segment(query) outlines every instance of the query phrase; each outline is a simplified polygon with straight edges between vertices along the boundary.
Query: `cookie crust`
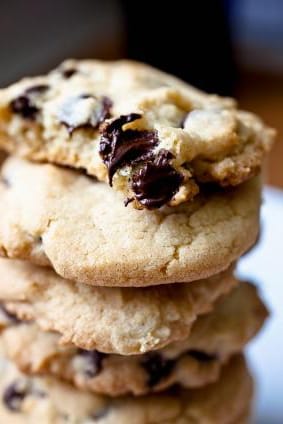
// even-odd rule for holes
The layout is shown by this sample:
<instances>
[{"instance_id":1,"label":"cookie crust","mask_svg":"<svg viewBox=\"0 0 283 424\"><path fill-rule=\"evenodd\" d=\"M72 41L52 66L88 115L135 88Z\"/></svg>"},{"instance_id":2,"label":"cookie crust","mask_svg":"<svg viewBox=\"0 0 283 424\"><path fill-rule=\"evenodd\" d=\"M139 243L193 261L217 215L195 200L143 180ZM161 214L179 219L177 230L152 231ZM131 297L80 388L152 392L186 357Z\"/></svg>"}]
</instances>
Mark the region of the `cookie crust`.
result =
<instances>
[{"instance_id":1,"label":"cookie crust","mask_svg":"<svg viewBox=\"0 0 283 424\"><path fill-rule=\"evenodd\" d=\"M129 394L138 395L144 395L153 392L160 392L175 384L188 388L194 388L203 386L215 381L219 378L222 367L233 354L241 352L249 341L259 331L267 316L267 311L257 294L255 287L247 283L241 283L232 292L216 302L213 311L198 318L193 325L190 336L186 340L173 343L163 349L143 355L127 356L102 354L96 351L83 351L72 345L63 346L60 342L60 336L54 332L44 332L34 323L22 323L11 321L10 325L3 330L0 337L0 344L4 350L6 356L18 366L23 372L33 375L52 375L71 383L81 389L112 396L117 396Z\"/></svg>"},{"instance_id":2,"label":"cookie crust","mask_svg":"<svg viewBox=\"0 0 283 424\"><path fill-rule=\"evenodd\" d=\"M193 201L175 208L164 208L158 211L139 211L125 208L120 200L120 196L104 184L96 182L82 175L51 165L37 165L14 157L7 160L2 167L2 179L0 183L0 200L6 207L2 209L0 220L0 255L16 259L26 259L37 264L53 267L58 274L65 278L78 282L98 286L148 286L169 283L193 281L216 274L226 269L255 242L258 233L259 221L259 208L261 200L261 185L259 179L255 178L231 190L216 193L212 192L199 196Z\"/></svg>"},{"instance_id":3,"label":"cookie crust","mask_svg":"<svg viewBox=\"0 0 283 424\"><path fill-rule=\"evenodd\" d=\"M203 183L212 182L222 186L235 186L249 179L259 172L264 158L273 144L275 132L269 128L255 115L238 110L233 100L206 94L175 78L143 64L127 61L110 62L94 61L71 61L65 62L57 69L45 76L25 79L0 91L0 146L9 152L34 161L55 163L83 170L102 181L111 183L113 188L122 193L121 201L130 199L135 207L154 209L166 204L174 206L192 199L202 189ZM160 157L166 152L166 168L160 166ZM148 169L154 169L154 179ZM169 190L159 193L167 185ZM66 77L71 68L73 74Z\"/></svg>"}]
</instances>

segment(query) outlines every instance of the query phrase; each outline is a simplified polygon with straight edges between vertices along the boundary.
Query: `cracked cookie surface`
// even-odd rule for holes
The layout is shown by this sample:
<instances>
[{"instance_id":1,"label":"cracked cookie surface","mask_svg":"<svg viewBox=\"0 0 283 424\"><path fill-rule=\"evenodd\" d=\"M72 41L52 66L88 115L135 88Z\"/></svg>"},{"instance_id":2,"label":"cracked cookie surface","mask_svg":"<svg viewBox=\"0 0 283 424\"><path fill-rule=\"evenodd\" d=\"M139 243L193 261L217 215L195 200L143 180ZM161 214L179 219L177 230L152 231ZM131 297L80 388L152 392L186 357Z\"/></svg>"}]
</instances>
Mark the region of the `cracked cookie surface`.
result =
<instances>
[{"instance_id":1,"label":"cracked cookie surface","mask_svg":"<svg viewBox=\"0 0 283 424\"><path fill-rule=\"evenodd\" d=\"M198 315L208 312L212 309L212 304L222 295L229 292L237 283L231 269L205 280L201 280L197 282L141 288L122 288L94 287L65 280L56 275L53 271L24 262L0 259L0 299L4 301L8 311L13 312L21 319L34 320L44 329L58 331L62 336L62 341L66 343L71 342L81 348L109 353L130 354L142 353L163 347L174 341L188 337L192 326Z\"/></svg>"},{"instance_id":2,"label":"cracked cookie surface","mask_svg":"<svg viewBox=\"0 0 283 424\"><path fill-rule=\"evenodd\" d=\"M51 162L84 170L102 181L110 183L115 190L123 192L120 201L133 202L135 207L154 209L166 204L174 206L191 199L202 189L204 183L212 182L222 186L235 186L252 177L260 170L264 157L271 148L274 138L274 131L264 125L262 121L254 115L238 110L233 100L206 94L171 76L143 64L124 61L112 62L71 60L65 62L57 69L45 76L25 79L5 89L0 90L0 147L10 152L35 161Z\"/></svg>"},{"instance_id":3,"label":"cracked cookie surface","mask_svg":"<svg viewBox=\"0 0 283 424\"><path fill-rule=\"evenodd\" d=\"M103 354L97 351L88 351L77 348L73 345L60 345L60 336L53 332L43 332L36 323L16 322L14 317L0 336L0 344L3 348L5 355L24 372L29 374L52 375L69 382L82 389L111 396L117 396L129 394L140 395L161 391L176 384L186 388L201 387L217 380L222 367L233 354L241 352L250 339L258 332L267 316L267 311L257 294L255 287L247 283L240 283L238 287L217 302L211 312L196 319L188 339L178 342L172 343L166 348L142 355L126 356L107 354Z\"/></svg>"},{"instance_id":4,"label":"cracked cookie surface","mask_svg":"<svg viewBox=\"0 0 283 424\"><path fill-rule=\"evenodd\" d=\"M0 198L3 205L0 218L0 255L16 259L26 259L37 264L53 267L58 274L71 280L92 285L119 286L143 286L179 282L188 282L211 276L225 269L250 247L254 244L258 233L259 206L261 201L260 182L257 177L233 189L223 192L208 192L204 195L198 195L193 201L174 208L163 208L157 211L137 210L124 207L119 194L103 183L96 182L83 175L48 164L35 164L13 157L5 162L2 168L0 184Z\"/></svg>"},{"instance_id":5,"label":"cracked cookie surface","mask_svg":"<svg viewBox=\"0 0 283 424\"><path fill-rule=\"evenodd\" d=\"M102 424L133 424L133 416L135 424L184 424L201 423L219 424L244 424L248 416L253 392L252 381L245 364L243 357L237 356L224 366L219 381L200 389L184 390L136 398L132 397L124 397L115 399L92 394L76 389L53 378L43 377L28 377L22 374L10 363L1 361L2 368L0 382L0 387L2 402L0 406L0 421L4 423L23 424L64 424L90 424L98 422Z\"/></svg>"}]
</instances>

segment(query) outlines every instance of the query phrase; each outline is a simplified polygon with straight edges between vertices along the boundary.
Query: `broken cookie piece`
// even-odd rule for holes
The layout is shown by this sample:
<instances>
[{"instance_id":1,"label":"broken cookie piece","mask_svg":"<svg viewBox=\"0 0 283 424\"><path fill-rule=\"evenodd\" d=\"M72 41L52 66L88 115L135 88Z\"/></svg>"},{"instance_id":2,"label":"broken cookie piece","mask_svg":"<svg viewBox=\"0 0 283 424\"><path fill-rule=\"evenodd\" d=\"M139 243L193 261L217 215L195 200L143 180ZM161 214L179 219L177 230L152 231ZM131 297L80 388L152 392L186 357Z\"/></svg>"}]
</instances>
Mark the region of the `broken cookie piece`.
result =
<instances>
[{"instance_id":1,"label":"broken cookie piece","mask_svg":"<svg viewBox=\"0 0 283 424\"><path fill-rule=\"evenodd\" d=\"M108 182L114 190L122 192L126 206L130 203L138 209L156 209L165 205L174 206L193 199L207 183L224 187L236 186L256 175L260 170L265 156L273 144L275 132L269 128L257 117L246 112L239 111L232 100L206 94L171 76L143 64L127 61L107 62L91 60L77 61L71 60L65 62L53 71L42 77L27 78L5 89L0 90L0 148L33 161L48 162L79 169L101 181Z\"/></svg>"}]
</instances>

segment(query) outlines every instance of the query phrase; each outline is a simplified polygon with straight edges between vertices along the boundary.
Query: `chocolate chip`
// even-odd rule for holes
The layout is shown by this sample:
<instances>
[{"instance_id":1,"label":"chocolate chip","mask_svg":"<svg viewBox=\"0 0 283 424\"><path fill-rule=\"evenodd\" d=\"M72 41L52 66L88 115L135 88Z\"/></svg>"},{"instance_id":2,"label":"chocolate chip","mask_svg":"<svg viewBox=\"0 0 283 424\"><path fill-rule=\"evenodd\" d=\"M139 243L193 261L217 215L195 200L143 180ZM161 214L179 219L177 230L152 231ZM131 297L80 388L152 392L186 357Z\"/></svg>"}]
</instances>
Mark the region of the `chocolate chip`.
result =
<instances>
[{"instance_id":1,"label":"chocolate chip","mask_svg":"<svg viewBox=\"0 0 283 424\"><path fill-rule=\"evenodd\" d=\"M208 362L213 361L217 359L217 355L215 354L209 354L205 352L197 350L193 350L193 349L188 351L188 354L194 358L195 359L201 362Z\"/></svg>"},{"instance_id":2,"label":"chocolate chip","mask_svg":"<svg viewBox=\"0 0 283 424\"><path fill-rule=\"evenodd\" d=\"M95 350L90 351L81 349L78 350L78 355L84 358L83 373L90 378L92 378L99 374L102 368L102 362L106 355L106 354L99 352Z\"/></svg>"},{"instance_id":3,"label":"chocolate chip","mask_svg":"<svg viewBox=\"0 0 283 424\"><path fill-rule=\"evenodd\" d=\"M12 101L10 105L13 112L20 115L24 118L34 120L39 110L35 103L35 99L43 93L49 88L48 85L39 85L33 86L25 90L25 92L20 96L16 98Z\"/></svg>"},{"instance_id":4,"label":"chocolate chip","mask_svg":"<svg viewBox=\"0 0 283 424\"><path fill-rule=\"evenodd\" d=\"M135 195L135 198L144 206L149 209L159 208L171 200L171 198L175 195L183 181L183 176L176 171L168 162L174 157L169 151L162 149L152 161L145 162L139 169L132 174L132 189Z\"/></svg>"},{"instance_id":5,"label":"chocolate chip","mask_svg":"<svg viewBox=\"0 0 283 424\"><path fill-rule=\"evenodd\" d=\"M175 195L183 181L183 176L174 169L168 162L175 157L168 151L162 148L155 156L153 150L159 143L157 131L152 131L144 130L142 131L130 129L123 131L122 127L126 124L141 118L140 114L133 113L128 115L123 115L116 119L104 125L101 130L101 137L99 151L102 158L108 169L109 184L112 185L113 176L118 169L126 165L129 165L136 168L132 175L132 182L131 186L136 199L144 206L149 209L159 208L168 202ZM129 197L125 202L125 206L134 199Z\"/></svg>"},{"instance_id":6,"label":"chocolate chip","mask_svg":"<svg viewBox=\"0 0 283 424\"><path fill-rule=\"evenodd\" d=\"M71 78L73 75L77 73L77 70L74 68L71 68L67 69L63 69L62 72L63 77L67 79Z\"/></svg>"},{"instance_id":7,"label":"chocolate chip","mask_svg":"<svg viewBox=\"0 0 283 424\"><path fill-rule=\"evenodd\" d=\"M173 369L175 365L175 361L163 358L160 354L156 353L148 353L146 359L141 362L141 364L148 374L148 379L147 383L149 387L153 387L159 383L163 379L169 376Z\"/></svg>"},{"instance_id":8,"label":"chocolate chip","mask_svg":"<svg viewBox=\"0 0 283 424\"><path fill-rule=\"evenodd\" d=\"M14 411L20 411L21 406L22 402L27 395L28 393L28 386L26 381L22 380L18 380L8 386L4 392L2 400L9 410Z\"/></svg>"},{"instance_id":9,"label":"chocolate chip","mask_svg":"<svg viewBox=\"0 0 283 424\"><path fill-rule=\"evenodd\" d=\"M99 148L99 152L108 169L109 184L112 185L113 176L118 169L126 165L132 165L150 156L152 150L158 143L157 131L141 131L128 129L128 130L123 131L122 127L126 124L141 118L141 114L133 113L128 115L122 115L102 127L100 144Z\"/></svg>"},{"instance_id":10,"label":"chocolate chip","mask_svg":"<svg viewBox=\"0 0 283 424\"><path fill-rule=\"evenodd\" d=\"M16 324L21 322L22 321L18 319L17 316L9 312L3 304L0 304L0 309L7 319L13 323Z\"/></svg>"},{"instance_id":11,"label":"chocolate chip","mask_svg":"<svg viewBox=\"0 0 283 424\"><path fill-rule=\"evenodd\" d=\"M99 126L105 119L110 118L111 114L112 101L108 97L104 96L98 99L94 96L87 94L83 94L78 96L69 98L62 106L60 111L58 113L58 118L61 123L66 126L67 130L71 135L76 130L80 128L86 128L97 129Z\"/></svg>"},{"instance_id":12,"label":"chocolate chip","mask_svg":"<svg viewBox=\"0 0 283 424\"><path fill-rule=\"evenodd\" d=\"M18 98L14 99L11 103L11 107L13 112L20 115L25 118L34 119L38 111L38 108L32 105L31 100L26 96L19 96Z\"/></svg>"}]
</instances>

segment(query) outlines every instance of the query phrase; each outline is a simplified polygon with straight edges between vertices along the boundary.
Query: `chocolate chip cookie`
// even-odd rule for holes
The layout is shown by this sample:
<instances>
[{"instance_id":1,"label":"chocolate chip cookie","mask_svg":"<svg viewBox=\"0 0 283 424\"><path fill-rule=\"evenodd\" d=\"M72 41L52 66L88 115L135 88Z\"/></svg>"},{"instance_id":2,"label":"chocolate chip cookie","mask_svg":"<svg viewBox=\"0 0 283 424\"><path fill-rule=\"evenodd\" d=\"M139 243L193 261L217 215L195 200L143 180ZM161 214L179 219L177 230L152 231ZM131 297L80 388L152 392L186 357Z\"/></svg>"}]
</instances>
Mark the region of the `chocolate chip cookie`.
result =
<instances>
[{"instance_id":1,"label":"chocolate chip cookie","mask_svg":"<svg viewBox=\"0 0 283 424\"><path fill-rule=\"evenodd\" d=\"M83 349L94 350L109 353L116 353L125 355L142 353L161 348L174 341L184 339L189 335L192 325L198 316L211 310L213 303L222 295L229 292L237 283L231 269L205 280L187 284L167 285L142 288L120 288L94 287L65 280L59 277L51 270L24 262L0 259L0 299L4 301L8 311L14 313L21 319L34 320L45 330L58 331L62 336L62 341L66 343L71 342Z\"/></svg>"},{"instance_id":2,"label":"chocolate chip cookie","mask_svg":"<svg viewBox=\"0 0 283 424\"><path fill-rule=\"evenodd\" d=\"M184 390L179 389L161 394L141 397L124 397L115 399L92 394L79 390L50 377L28 377L22 374L10 363L4 362L2 366L0 381L0 388L2 401L0 405L0 423L27 424L35 423L48 424L54 423L63 424L90 424L98 422L102 424L161 424L165 423L174 424L208 423L213 424L244 424L248 418L253 390L252 381L245 364L243 357L237 356L223 368L219 381L200 389Z\"/></svg>"},{"instance_id":3,"label":"chocolate chip cookie","mask_svg":"<svg viewBox=\"0 0 283 424\"><path fill-rule=\"evenodd\" d=\"M51 266L61 276L77 282L100 286L145 286L168 283L188 282L211 276L224 270L255 242L258 232L259 207L261 202L260 181L256 178L227 191L215 193L214 190L198 196L191 202L172 208L166 208L156 211L138 211L133 208L128 209L123 206L120 195L103 183L96 182L86 176L48 164L35 164L13 157L4 162L0 182L0 199L3 206L0 217L0 255L18 259L26 259L40 265Z\"/></svg>"},{"instance_id":4,"label":"chocolate chip cookie","mask_svg":"<svg viewBox=\"0 0 283 424\"><path fill-rule=\"evenodd\" d=\"M174 206L191 199L208 183L215 183L220 186L235 186L252 177L260 170L263 160L273 143L274 131L264 125L259 118L249 113L238 110L233 100L206 94L171 76L143 64L128 61L106 62L92 60L80 61L69 60L47 75L24 79L0 92L0 147L7 151L35 161L51 162L80 169L106 183L122 193L122 199L126 204L131 203L138 208L156 209L166 205Z\"/></svg>"},{"instance_id":5,"label":"chocolate chip cookie","mask_svg":"<svg viewBox=\"0 0 283 424\"><path fill-rule=\"evenodd\" d=\"M60 345L60 336L54 332L43 332L35 322L16 322L12 316L10 324L0 335L0 344L8 358L14 362L23 372L30 374L53 375L72 383L79 388L111 396L118 396L127 394L140 395L162 391L175 384L188 388L200 387L217 380L223 365L233 354L241 352L247 343L259 330L267 315L266 309L256 293L255 287L247 283L241 283L233 291L217 302L212 312L198 318L193 325L189 338L183 341L172 343L166 348L145 354L132 356L125 356L102 353L96 350L87 350L79 349L72 345Z\"/></svg>"}]
</instances>

